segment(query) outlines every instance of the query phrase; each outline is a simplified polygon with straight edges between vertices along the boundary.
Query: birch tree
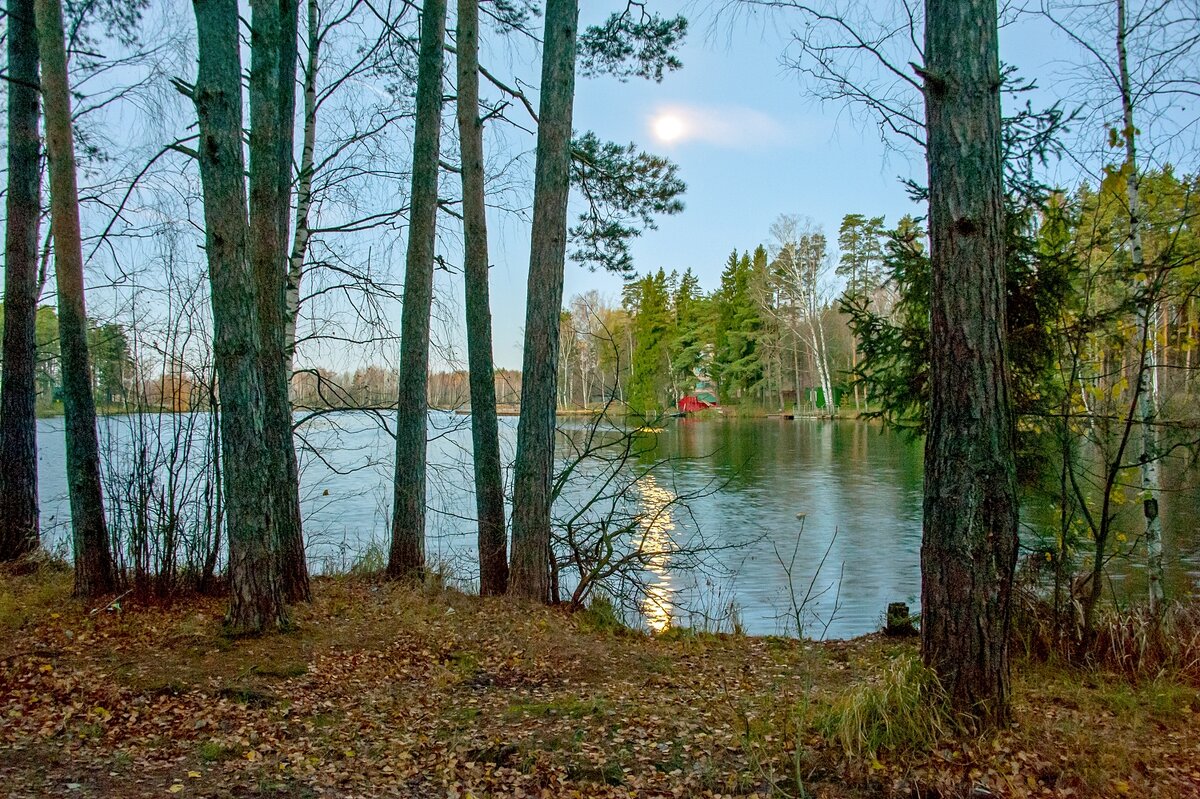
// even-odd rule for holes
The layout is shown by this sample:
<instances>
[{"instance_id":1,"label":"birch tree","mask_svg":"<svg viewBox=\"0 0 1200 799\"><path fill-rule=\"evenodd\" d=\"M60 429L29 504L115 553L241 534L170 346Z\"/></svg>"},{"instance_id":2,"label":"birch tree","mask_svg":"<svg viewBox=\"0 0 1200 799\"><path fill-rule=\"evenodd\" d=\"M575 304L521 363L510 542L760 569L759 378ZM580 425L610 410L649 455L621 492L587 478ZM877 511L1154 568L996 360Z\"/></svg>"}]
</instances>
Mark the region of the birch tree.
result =
<instances>
[{"instance_id":1,"label":"birch tree","mask_svg":"<svg viewBox=\"0 0 1200 799\"><path fill-rule=\"evenodd\" d=\"M775 256L772 265L781 306L771 311L789 326L794 337L803 343L826 401L826 408L834 412L833 380L824 324L824 315L829 306L828 277L829 269L826 237L820 229L796 216L783 215L771 227Z\"/></svg>"},{"instance_id":2,"label":"birch tree","mask_svg":"<svg viewBox=\"0 0 1200 799\"><path fill-rule=\"evenodd\" d=\"M1135 396L1130 411L1135 414L1141 447L1137 457L1147 559L1147 599L1152 613L1160 614L1164 598L1162 536L1159 508L1161 497L1159 426L1159 364L1159 342L1167 342L1168 325L1160 324L1163 287L1173 266L1168 259L1147 259L1143 244L1146 221L1141 185L1150 158L1185 157L1195 145L1193 99L1200 90L1200 37L1196 30L1197 13L1194 3L1142 3L1120 0L1102 3L1046 2L1041 5L1042 13L1083 57L1082 77L1071 78L1071 85L1084 99L1086 130L1103 129L1108 133L1107 146L1116 146L1123 157L1118 171L1125 188L1127 235L1119 246L1126 251L1130 272L1137 285L1133 377L1130 381ZM1097 570L1087 605L1094 606L1102 589Z\"/></svg>"}]
</instances>

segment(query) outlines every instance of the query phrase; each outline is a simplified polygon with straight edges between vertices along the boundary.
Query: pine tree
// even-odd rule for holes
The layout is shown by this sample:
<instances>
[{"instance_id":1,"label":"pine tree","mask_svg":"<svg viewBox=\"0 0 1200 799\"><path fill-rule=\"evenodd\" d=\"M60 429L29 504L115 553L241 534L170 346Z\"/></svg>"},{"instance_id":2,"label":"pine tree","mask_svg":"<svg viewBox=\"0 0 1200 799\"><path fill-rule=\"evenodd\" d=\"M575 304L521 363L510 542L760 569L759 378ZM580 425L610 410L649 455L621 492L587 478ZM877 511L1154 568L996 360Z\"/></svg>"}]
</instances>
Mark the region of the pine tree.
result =
<instances>
[{"instance_id":1,"label":"pine tree","mask_svg":"<svg viewBox=\"0 0 1200 799\"><path fill-rule=\"evenodd\" d=\"M39 71L38 43L33 0L9 0L7 4L7 109L8 131L3 343L3 371L0 380L0 561L14 560L37 549L40 544L36 445L38 234L40 212Z\"/></svg>"},{"instance_id":2,"label":"pine tree","mask_svg":"<svg viewBox=\"0 0 1200 799\"><path fill-rule=\"evenodd\" d=\"M458 82L457 117L459 132L463 205L465 298L474 474L478 528L478 545L481 595L501 595L507 591L508 571L502 463L499 446L488 277L488 246L486 222L483 123L479 115L478 36L479 0L457 0L457 70Z\"/></svg>"},{"instance_id":3,"label":"pine tree","mask_svg":"<svg viewBox=\"0 0 1200 799\"><path fill-rule=\"evenodd\" d=\"M956 710L978 717L986 725L1001 725L1008 719L1009 632L1018 520L1005 309L1005 220L997 11L994 0L926 0L924 66L931 246L930 383L929 425L925 451L925 481L922 548L922 654L927 665L936 671Z\"/></svg>"},{"instance_id":4,"label":"pine tree","mask_svg":"<svg viewBox=\"0 0 1200 799\"><path fill-rule=\"evenodd\" d=\"M666 399L666 390L669 385L669 346L672 325L666 276L661 268L656 275L647 275L639 281L639 301L633 321L635 346L633 355L628 402L632 411L645 414L661 409Z\"/></svg>"},{"instance_id":5,"label":"pine tree","mask_svg":"<svg viewBox=\"0 0 1200 799\"><path fill-rule=\"evenodd\" d=\"M753 263L749 253L744 253L739 257L736 250L730 255L721 278L721 286L715 298L716 314L714 345L714 375L723 399L737 399L756 387L762 378L763 369L758 348L762 319L752 295Z\"/></svg>"},{"instance_id":6,"label":"pine tree","mask_svg":"<svg viewBox=\"0 0 1200 799\"><path fill-rule=\"evenodd\" d=\"M697 277L689 267L682 276L672 301L674 313L674 335L670 350L673 381L680 396L693 392L697 379L696 374L703 366L705 348L710 342L711 332L707 316L707 302L700 289Z\"/></svg>"},{"instance_id":7,"label":"pine tree","mask_svg":"<svg viewBox=\"0 0 1200 799\"><path fill-rule=\"evenodd\" d=\"M88 350L83 261L74 137L61 0L36 0L36 10L50 190L51 228L54 246L65 421L67 471L75 561L75 594L90 598L116 589L118 576L112 556L103 503L97 423Z\"/></svg>"},{"instance_id":8,"label":"pine tree","mask_svg":"<svg viewBox=\"0 0 1200 799\"><path fill-rule=\"evenodd\" d=\"M397 408L396 451L391 543L387 571L392 578L418 577L423 573L425 562L426 459L428 418L427 396L430 326L436 234L437 201L446 7L446 0L429 0L422 5L419 66L411 186L411 216L406 260L400 362L400 388Z\"/></svg>"},{"instance_id":9,"label":"pine tree","mask_svg":"<svg viewBox=\"0 0 1200 799\"><path fill-rule=\"evenodd\" d=\"M846 278L845 295L850 296L860 296L873 297L883 284L883 241L885 234L884 217L867 217L857 213L844 215L839 231L838 246L843 251L835 273Z\"/></svg>"}]
</instances>

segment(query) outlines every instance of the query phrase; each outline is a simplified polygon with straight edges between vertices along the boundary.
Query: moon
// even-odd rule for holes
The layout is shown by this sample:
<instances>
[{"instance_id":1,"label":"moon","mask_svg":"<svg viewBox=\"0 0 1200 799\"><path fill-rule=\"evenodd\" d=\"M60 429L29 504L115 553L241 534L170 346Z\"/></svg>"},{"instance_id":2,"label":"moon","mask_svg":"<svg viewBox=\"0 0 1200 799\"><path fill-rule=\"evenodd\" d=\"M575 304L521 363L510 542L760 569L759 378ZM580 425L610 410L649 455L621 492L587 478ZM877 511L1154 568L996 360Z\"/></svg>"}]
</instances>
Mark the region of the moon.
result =
<instances>
[{"instance_id":1,"label":"moon","mask_svg":"<svg viewBox=\"0 0 1200 799\"><path fill-rule=\"evenodd\" d=\"M661 113L652 120L652 128L654 136L663 143L672 143L680 140L687 134L687 127L684 120L678 115L671 113Z\"/></svg>"}]
</instances>

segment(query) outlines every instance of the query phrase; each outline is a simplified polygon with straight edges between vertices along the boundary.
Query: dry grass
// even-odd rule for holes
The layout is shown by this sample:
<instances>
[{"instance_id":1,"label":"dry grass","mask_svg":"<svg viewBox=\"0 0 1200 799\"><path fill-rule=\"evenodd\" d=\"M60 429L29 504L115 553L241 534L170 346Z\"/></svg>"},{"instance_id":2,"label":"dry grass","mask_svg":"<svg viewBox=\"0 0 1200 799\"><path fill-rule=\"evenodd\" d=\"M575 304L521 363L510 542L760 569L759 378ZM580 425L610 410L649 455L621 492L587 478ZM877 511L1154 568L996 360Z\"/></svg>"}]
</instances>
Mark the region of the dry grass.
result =
<instances>
[{"instance_id":1,"label":"dry grass","mask_svg":"<svg viewBox=\"0 0 1200 799\"><path fill-rule=\"evenodd\" d=\"M847 756L875 758L883 750L899 753L924 753L948 736L954 728L953 715L936 676L913 654L905 653L883 667L881 671L838 696L817 724L826 738L839 744Z\"/></svg>"}]
</instances>

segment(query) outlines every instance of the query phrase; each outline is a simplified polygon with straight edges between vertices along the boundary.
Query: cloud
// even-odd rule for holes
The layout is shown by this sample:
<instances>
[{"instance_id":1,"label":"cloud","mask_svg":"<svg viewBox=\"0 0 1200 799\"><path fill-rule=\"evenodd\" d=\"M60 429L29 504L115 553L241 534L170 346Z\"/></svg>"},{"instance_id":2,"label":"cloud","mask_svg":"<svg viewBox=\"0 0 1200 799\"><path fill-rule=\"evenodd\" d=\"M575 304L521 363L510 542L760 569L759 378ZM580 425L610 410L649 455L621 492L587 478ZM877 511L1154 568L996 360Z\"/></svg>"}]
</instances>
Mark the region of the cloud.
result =
<instances>
[{"instance_id":1,"label":"cloud","mask_svg":"<svg viewBox=\"0 0 1200 799\"><path fill-rule=\"evenodd\" d=\"M734 105L665 104L656 108L646 122L652 136L662 144L676 144L694 141L732 149L754 149L779 145L788 141L788 132L782 124L767 113L750 108Z\"/></svg>"}]
</instances>

